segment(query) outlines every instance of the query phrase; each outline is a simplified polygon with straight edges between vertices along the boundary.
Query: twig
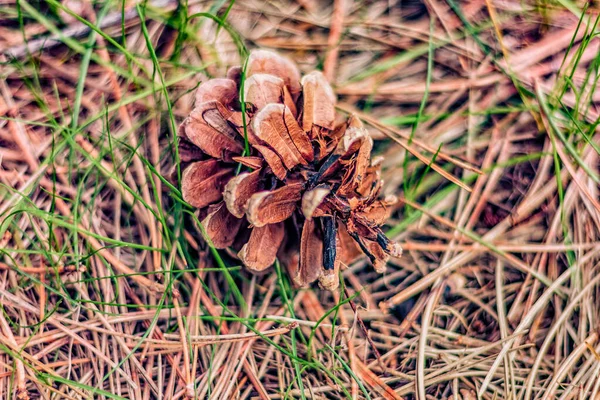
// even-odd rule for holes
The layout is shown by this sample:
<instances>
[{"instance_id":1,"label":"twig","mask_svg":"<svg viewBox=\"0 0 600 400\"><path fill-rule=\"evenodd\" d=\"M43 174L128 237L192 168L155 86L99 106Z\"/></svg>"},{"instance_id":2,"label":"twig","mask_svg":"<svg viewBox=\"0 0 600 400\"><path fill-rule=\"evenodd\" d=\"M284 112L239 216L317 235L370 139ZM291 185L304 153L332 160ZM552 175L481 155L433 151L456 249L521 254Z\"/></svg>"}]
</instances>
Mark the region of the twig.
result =
<instances>
[{"instance_id":1,"label":"twig","mask_svg":"<svg viewBox=\"0 0 600 400\"><path fill-rule=\"evenodd\" d=\"M340 41L344 19L345 9L345 0L334 0L333 8L333 12L331 16L330 31L327 44L328 46L328 50L324 65L324 73L329 82L335 82L335 74L339 50L338 46Z\"/></svg>"}]
</instances>

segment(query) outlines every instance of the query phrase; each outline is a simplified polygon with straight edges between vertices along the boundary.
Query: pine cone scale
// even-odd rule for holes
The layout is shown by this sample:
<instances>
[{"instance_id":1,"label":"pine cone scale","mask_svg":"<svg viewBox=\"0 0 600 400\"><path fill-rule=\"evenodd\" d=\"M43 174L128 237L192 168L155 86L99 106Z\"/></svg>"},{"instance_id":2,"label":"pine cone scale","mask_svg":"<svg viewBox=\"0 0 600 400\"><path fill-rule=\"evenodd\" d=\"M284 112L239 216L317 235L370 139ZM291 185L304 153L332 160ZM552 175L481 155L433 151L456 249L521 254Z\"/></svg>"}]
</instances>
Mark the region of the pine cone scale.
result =
<instances>
[{"instance_id":1,"label":"pine cone scale","mask_svg":"<svg viewBox=\"0 0 600 400\"><path fill-rule=\"evenodd\" d=\"M253 225L259 227L269 224L282 222L291 217L297 208L297 203L301 198L302 189L304 184L301 182L296 183L292 183L272 191L262 191L252 195L246 205L246 216L248 221Z\"/></svg>"},{"instance_id":2,"label":"pine cone scale","mask_svg":"<svg viewBox=\"0 0 600 400\"><path fill-rule=\"evenodd\" d=\"M271 103L264 107L254 118L253 129L257 137L279 156L285 166L289 171L299 164L306 165L313 159L310 142L306 134L302 131L293 117L290 110L285 105Z\"/></svg>"},{"instance_id":3,"label":"pine cone scale","mask_svg":"<svg viewBox=\"0 0 600 400\"><path fill-rule=\"evenodd\" d=\"M205 153L211 157L229 160L231 156L241 154L244 148L243 142L240 137L238 132L231 127L227 122L226 118L219 109L222 105L216 101L210 101L202 103L192 111L184 126L185 135L187 139L198 147Z\"/></svg>"},{"instance_id":4,"label":"pine cone scale","mask_svg":"<svg viewBox=\"0 0 600 400\"><path fill-rule=\"evenodd\" d=\"M216 205L209 206L208 213L202 223L207 236L211 239L212 243L216 248L221 249L227 248L233 245L239 230L244 220L231 214L223 202Z\"/></svg>"},{"instance_id":5,"label":"pine cone scale","mask_svg":"<svg viewBox=\"0 0 600 400\"><path fill-rule=\"evenodd\" d=\"M315 222L313 219L305 221L302 232L300 247L299 270L294 280L297 285L302 287L307 285L319 278L320 270L316 268L311 268L311 266L323 264L323 242L317 232L317 227Z\"/></svg>"},{"instance_id":6,"label":"pine cone scale","mask_svg":"<svg viewBox=\"0 0 600 400\"><path fill-rule=\"evenodd\" d=\"M283 241L285 234L284 223L276 223L254 228L247 243L243 246L238 255L245 266L254 271L259 272L264 270L269 267L274 263L277 256L277 252Z\"/></svg>"},{"instance_id":7,"label":"pine cone scale","mask_svg":"<svg viewBox=\"0 0 600 400\"><path fill-rule=\"evenodd\" d=\"M193 206L201 209L221 200L222 198L222 192L226 184L234 174L233 168L226 167L213 158L208 160L195 162L185 169L182 175L182 191L184 199Z\"/></svg>"},{"instance_id":8,"label":"pine cone scale","mask_svg":"<svg viewBox=\"0 0 600 400\"><path fill-rule=\"evenodd\" d=\"M258 109L262 109L269 104L274 104L281 103L284 85L284 81L276 76L265 74L257 74L249 77L244 84L244 101L253 105L254 108Z\"/></svg>"},{"instance_id":9,"label":"pine cone scale","mask_svg":"<svg viewBox=\"0 0 600 400\"><path fill-rule=\"evenodd\" d=\"M287 170L282 161L280 157L275 151L270 148L266 146L260 145L252 145L264 158L266 162L269 166L275 176L279 179L283 181L287 174Z\"/></svg>"},{"instance_id":10,"label":"pine cone scale","mask_svg":"<svg viewBox=\"0 0 600 400\"><path fill-rule=\"evenodd\" d=\"M245 217L246 209L246 205L252 196L256 193L260 192L263 188L263 184L261 180L262 170L258 169L252 172L242 173L232 178L226 185L224 189L223 195L227 208L231 214L239 218Z\"/></svg>"},{"instance_id":11,"label":"pine cone scale","mask_svg":"<svg viewBox=\"0 0 600 400\"><path fill-rule=\"evenodd\" d=\"M323 74L317 71L313 71L303 77L301 82L303 89L303 113L302 122L304 130L310 134L316 126L330 130L333 130L335 126L335 96Z\"/></svg>"}]
</instances>

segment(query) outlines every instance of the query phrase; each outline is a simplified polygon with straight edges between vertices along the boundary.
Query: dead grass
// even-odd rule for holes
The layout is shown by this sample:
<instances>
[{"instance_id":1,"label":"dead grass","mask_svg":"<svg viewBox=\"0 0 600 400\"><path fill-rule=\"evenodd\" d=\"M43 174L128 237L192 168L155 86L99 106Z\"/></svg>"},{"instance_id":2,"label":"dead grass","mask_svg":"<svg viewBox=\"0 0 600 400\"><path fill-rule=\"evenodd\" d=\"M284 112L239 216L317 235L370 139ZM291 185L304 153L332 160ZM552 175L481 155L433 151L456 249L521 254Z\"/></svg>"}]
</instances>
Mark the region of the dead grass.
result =
<instances>
[{"instance_id":1,"label":"dead grass","mask_svg":"<svg viewBox=\"0 0 600 400\"><path fill-rule=\"evenodd\" d=\"M0 398L37 399L336 398L385 399L600 399L600 273L599 153L600 149L600 49L598 4L578 1L448 1L292 2L161 0L144 3L5 0L0 5L0 295ZM302 70L323 69L336 85L340 112L357 112L368 125L385 160L386 193L402 197L386 231L402 243L406 253L379 276L364 260L343 271L345 287L337 293L293 289L279 267L262 276L250 276L225 252L219 253L205 245L191 210L168 178L174 159L174 130L191 109L194 87L209 76L221 76L229 65L240 63L245 48L273 48L296 59Z\"/></svg>"}]
</instances>

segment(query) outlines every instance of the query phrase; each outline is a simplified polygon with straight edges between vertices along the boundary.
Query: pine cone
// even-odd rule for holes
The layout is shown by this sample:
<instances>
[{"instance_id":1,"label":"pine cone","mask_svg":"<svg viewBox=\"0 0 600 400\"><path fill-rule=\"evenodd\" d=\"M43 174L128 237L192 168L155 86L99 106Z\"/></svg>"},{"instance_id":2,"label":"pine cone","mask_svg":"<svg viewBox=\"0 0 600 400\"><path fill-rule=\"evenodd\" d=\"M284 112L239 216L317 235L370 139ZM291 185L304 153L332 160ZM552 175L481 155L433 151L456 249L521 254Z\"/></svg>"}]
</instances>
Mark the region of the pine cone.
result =
<instances>
[{"instance_id":1,"label":"pine cone","mask_svg":"<svg viewBox=\"0 0 600 400\"><path fill-rule=\"evenodd\" d=\"M381 229L394 199L378 200L382 182L380 178L380 160L370 161L373 142L359 120L353 116L336 126L335 94L322 74L316 71L302 77L292 61L267 51L254 51L249 57L246 69L246 79L241 83L242 70L238 67L231 68L226 78L210 80L200 85L196 93L196 107L180 127L179 153L183 164L182 189L184 199L199 210L206 234L216 248L233 248L245 266L254 271L262 271L272 265L277 257L285 264L295 285L305 286L319 279L322 287L332 290L338 287L338 272L341 265L346 265L364 252L378 271L382 272L390 256L400 256L401 248L385 236ZM245 105L245 119L242 113L241 100Z\"/></svg>"}]
</instances>

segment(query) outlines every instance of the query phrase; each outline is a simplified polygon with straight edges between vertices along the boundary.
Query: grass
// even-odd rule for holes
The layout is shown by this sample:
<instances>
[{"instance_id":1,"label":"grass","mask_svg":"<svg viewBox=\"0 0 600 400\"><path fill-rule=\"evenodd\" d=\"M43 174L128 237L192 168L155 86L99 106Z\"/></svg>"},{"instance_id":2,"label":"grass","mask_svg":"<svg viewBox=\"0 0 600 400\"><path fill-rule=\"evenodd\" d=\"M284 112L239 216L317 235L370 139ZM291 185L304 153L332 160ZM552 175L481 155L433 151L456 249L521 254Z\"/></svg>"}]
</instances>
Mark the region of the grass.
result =
<instances>
[{"instance_id":1,"label":"grass","mask_svg":"<svg viewBox=\"0 0 600 400\"><path fill-rule=\"evenodd\" d=\"M571 1L515 3L505 8L487 1L418 3L358 2L347 7L342 20L331 20L333 5L310 1L255 4L247 1L75 2L14 0L0 8L0 299L0 398L86 399L279 398L397 399L402 398L505 399L599 398L598 363L600 224L599 184L600 62L598 5ZM266 275L252 276L232 256L207 244L196 213L180 196L176 127L191 110L194 90L203 80L224 75L229 65L243 65L249 50L268 47L295 58L303 72L334 67L340 110L363 110L384 164L385 193L401 197L385 230L405 246L405 256L391 261L385 274L379 275L362 259L342 272L342 289L335 293L294 288L279 262ZM338 56L328 58L328 42L337 43Z\"/></svg>"}]
</instances>

